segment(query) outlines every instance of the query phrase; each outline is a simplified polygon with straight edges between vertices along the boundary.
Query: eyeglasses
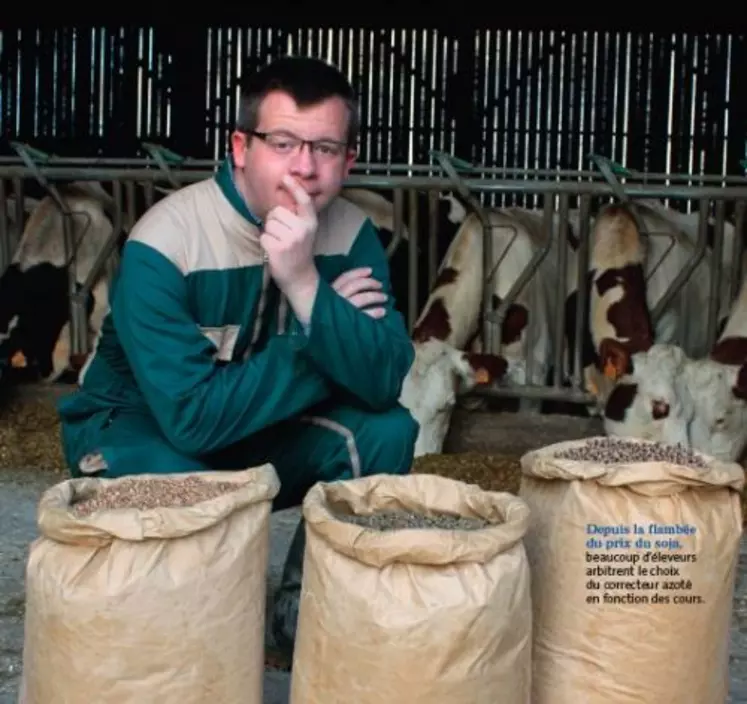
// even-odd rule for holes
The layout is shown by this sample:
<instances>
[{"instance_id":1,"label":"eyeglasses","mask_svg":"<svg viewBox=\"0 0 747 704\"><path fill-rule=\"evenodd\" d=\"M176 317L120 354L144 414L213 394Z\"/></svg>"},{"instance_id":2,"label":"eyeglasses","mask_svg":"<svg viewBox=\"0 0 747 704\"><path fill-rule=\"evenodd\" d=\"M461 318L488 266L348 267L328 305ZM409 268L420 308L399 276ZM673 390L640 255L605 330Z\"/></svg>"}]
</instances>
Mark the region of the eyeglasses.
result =
<instances>
[{"instance_id":1,"label":"eyeglasses","mask_svg":"<svg viewBox=\"0 0 747 704\"><path fill-rule=\"evenodd\" d=\"M342 156L348 147L346 143L326 139L318 140L306 140L285 132L267 132L251 131L250 134L260 139L278 154L288 156L298 153L304 146L308 144L312 153L316 156L328 160L333 160Z\"/></svg>"}]
</instances>

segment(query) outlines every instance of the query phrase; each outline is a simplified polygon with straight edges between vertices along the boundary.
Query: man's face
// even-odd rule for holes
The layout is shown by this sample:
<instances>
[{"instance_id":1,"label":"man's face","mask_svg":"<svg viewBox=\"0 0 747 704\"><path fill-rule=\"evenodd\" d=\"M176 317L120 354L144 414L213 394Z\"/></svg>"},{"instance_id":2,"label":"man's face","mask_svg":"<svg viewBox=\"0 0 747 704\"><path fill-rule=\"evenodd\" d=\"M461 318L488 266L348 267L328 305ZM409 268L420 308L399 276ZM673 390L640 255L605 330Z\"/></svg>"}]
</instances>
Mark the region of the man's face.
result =
<instances>
[{"instance_id":1,"label":"man's face","mask_svg":"<svg viewBox=\"0 0 747 704\"><path fill-rule=\"evenodd\" d=\"M261 104L259 120L256 132L268 135L265 139L236 132L232 136L232 146L238 186L255 215L263 219L270 210L277 206L284 206L295 212L295 201L281 182L287 173L295 178L312 198L317 213L338 195L356 157L355 152L346 146L349 115L345 102L339 98L331 98L311 107L299 109L292 97L282 92L274 92L267 95ZM292 141L300 139L317 142L313 148L308 144L298 145Z\"/></svg>"}]
</instances>

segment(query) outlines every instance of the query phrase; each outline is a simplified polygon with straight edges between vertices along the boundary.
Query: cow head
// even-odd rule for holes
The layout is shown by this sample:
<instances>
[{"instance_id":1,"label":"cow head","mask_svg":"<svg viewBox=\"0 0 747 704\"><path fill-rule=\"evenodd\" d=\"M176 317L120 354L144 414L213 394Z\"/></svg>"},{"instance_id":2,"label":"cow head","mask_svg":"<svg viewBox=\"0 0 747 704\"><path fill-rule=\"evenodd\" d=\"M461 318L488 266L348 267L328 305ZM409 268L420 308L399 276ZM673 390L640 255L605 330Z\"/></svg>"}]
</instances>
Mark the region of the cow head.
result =
<instances>
[{"instance_id":1,"label":"cow head","mask_svg":"<svg viewBox=\"0 0 747 704\"><path fill-rule=\"evenodd\" d=\"M693 419L695 411L685 379L684 372L690 361L678 345L654 344L648 350L631 354L628 346L616 340L607 339L602 342L600 352L608 389L604 397L603 414L605 431L609 436L631 437L658 441L690 447L689 427Z\"/></svg>"},{"instance_id":2,"label":"cow head","mask_svg":"<svg viewBox=\"0 0 747 704\"><path fill-rule=\"evenodd\" d=\"M736 365L723 364L712 359L692 360L687 366L683 381L686 385L694 406L694 413L690 429L690 434L693 447L722 461L736 462L740 459L747 444L747 363Z\"/></svg>"},{"instance_id":3,"label":"cow head","mask_svg":"<svg viewBox=\"0 0 747 704\"><path fill-rule=\"evenodd\" d=\"M399 402L408 409L420 426L415 449L415 456L431 453L440 453L448 430L452 412L459 394L466 393L481 384L489 384L502 377L506 369L506 360L494 355L463 352L440 340L432 338L424 342L415 343L415 359L405 380Z\"/></svg>"}]
</instances>

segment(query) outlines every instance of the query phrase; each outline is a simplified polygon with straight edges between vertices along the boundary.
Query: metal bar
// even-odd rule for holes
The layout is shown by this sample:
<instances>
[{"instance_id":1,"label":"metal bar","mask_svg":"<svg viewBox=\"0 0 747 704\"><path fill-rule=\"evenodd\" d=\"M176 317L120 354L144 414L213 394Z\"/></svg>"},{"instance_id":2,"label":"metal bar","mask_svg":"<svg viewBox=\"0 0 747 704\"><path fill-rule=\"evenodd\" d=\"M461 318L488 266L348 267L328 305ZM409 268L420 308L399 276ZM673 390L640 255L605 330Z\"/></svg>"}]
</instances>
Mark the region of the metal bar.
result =
<instances>
[{"instance_id":1,"label":"metal bar","mask_svg":"<svg viewBox=\"0 0 747 704\"><path fill-rule=\"evenodd\" d=\"M145 142L142 145L151 155L159 168L164 174L171 185L176 189L182 188L180 182L174 177L173 172L166 160L164 153L164 148L159 145ZM172 159L181 164L183 160L178 155L168 152Z\"/></svg>"},{"instance_id":2,"label":"metal bar","mask_svg":"<svg viewBox=\"0 0 747 704\"><path fill-rule=\"evenodd\" d=\"M491 309L492 293L492 277L491 269L493 261L493 239L488 216L479 202L472 194L462 178L457 172L454 162L447 154L440 152L433 153L449 178L452 188L461 196L474 212L482 225L483 235L483 267L482 308L485 314L483 318L483 349L485 353L495 354L499 351L500 337L500 324L494 325L488 313ZM494 330L499 333L494 336Z\"/></svg>"},{"instance_id":3,"label":"metal bar","mask_svg":"<svg viewBox=\"0 0 747 704\"><path fill-rule=\"evenodd\" d=\"M13 179L13 187L15 202L15 221L13 227L14 234L13 243L13 252L18 246L22 236L24 225L24 214L25 210L24 195L24 184L22 178L18 177Z\"/></svg>"},{"instance_id":4,"label":"metal bar","mask_svg":"<svg viewBox=\"0 0 747 704\"><path fill-rule=\"evenodd\" d=\"M515 301L521 291L537 270L551 249L552 241L553 199L546 199L544 203L543 223L542 227L545 234L545 241L542 247L537 250L530 261L509 290L497 308L491 312L489 307L485 309L484 317L493 322L499 330L508 309Z\"/></svg>"},{"instance_id":5,"label":"metal bar","mask_svg":"<svg viewBox=\"0 0 747 704\"><path fill-rule=\"evenodd\" d=\"M436 279L439 261L438 252L439 199L438 201L439 194L435 191L428 191L428 198L429 224L428 237L428 292L432 291Z\"/></svg>"},{"instance_id":6,"label":"metal bar","mask_svg":"<svg viewBox=\"0 0 747 704\"><path fill-rule=\"evenodd\" d=\"M698 235L695 248L691 256L677 275L675 279L651 312L652 323L654 327L672 300L678 293L706 253L707 243L708 210L709 202L707 198L701 198L699 206L699 216Z\"/></svg>"},{"instance_id":7,"label":"metal bar","mask_svg":"<svg viewBox=\"0 0 747 704\"><path fill-rule=\"evenodd\" d=\"M558 255L559 291L556 297L557 307L555 314L554 343L554 378L553 383L555 388L560 388L564 379L563 368L563 358L565 331L565 302L567 295L567 248L565 240L565 235L568 229L569 201L569 194L561 194L559 201L559 219L556 240L558 244Z\"/></svg>"},{"instance_id":8,"label":"metal bar","mask_svg":"<svg viewBox=\"0 0 747 704\"><path fill-rule=\"evenodd\" d=\"M85 313L85 303L86 297L100 277L106 265L107 261L116 247L118 239L123 230L123 207L122 184L118 182L113 182L113 194L116 207L112 233L97 256L80 290L73 295L77 303ZM85 348L82 354L87 353L87 335Z\"/></svg>"},{"instance_id":9,"label":"metal bar","mask_svg":"<svg viewBox=\"0 0 747 704\"><path fill-rule=\"evenodd\" d=\"M597 155L592 155L591 158L601 173L605 180L611 187L615 196L623 203L627 204L630 212L636 224L637 228L642 235L648 235L644 222L635 204L632 200L626 188L620 181L614 172L611 161ZM627 172L626 177L631 176L636 172Z\"/></svg>"},{"instance_id":10,"label":"metal bar","mask_svg":"<svg viewBox=\"0 0 747 704\"><path fill-rule=\"evenodd\" d=\"M745 212L747 209L747 202L740 201L735 204L733 253L731 263L731 280L729 301L734 301L738 294L741 284L742 277L747 273L742 270L742 260L744 249L744 242L743 235L746 223L745 216Z\"/></svg>"},{"instance_id":11,"label":"metal bar","mask_svg":"<svg viewBox=\"0 0 747 704\"><path fill-rule=\"evenodd\" d=\"M5 186L5 182L0 179L0 275L6 270L9 265L12 256L8 234L8 207Z\"/></svg>"},{"instance_id":12,"label":"metal bar","mask_svg":"<svg viewBox=\"0 0 747 704\"><path fill-rule=\"evenodd\" d=\"M78 299L77 292L77 260L76 256L77 246L73 229L73 215L66 201L61 196L56 187L45 177L40 168L34 160L34 156L45 161L49 158L41 152L19 142L13 141L11 145L25 163L27 168L32 171L34 177L50 196L52 200L62 215L64 250L68 276L68 293L70 324L71 348L71 357L85 354L87 343L87 326L85 302L81 303ZM85 226L81 235L81 239L85 237L90 221Z\"/></svg>"},{"instance_id":13,"label":"metal bar","mask_svg":"<svg viewBox=\"0 0 747 704\"><path fill-rule=\"evenodd\" d=\"M573 388L580 390L584 388L585 380L583 372L583 360L584 332L587 321L585 316L588 292L588 279L590 248L590 234L591 200L589 196L582 196L580 201L579 218L579 247L577 251L577 297L574 346L573 350L568 352L574 354L574 360Z\"/></svg>"},{"instance_id":14,"label":"metal bar","mask_svg":"<svg viewBox=\"0 0 747 704\"><path fill-rule=\"evenodd\" d=\"M408 315L409 319L408 326L411 332L414 327L418 313L418 276L419 268L418 245L419 241L418 224L418 193L414 190L409 190L409 233L408 248L409 252L408 263Z\"/></svg>"},{"instance_id":15,"label":"metal bar","mask_svg":"<svg viewBox=\"0 0 747 704\"><path fill-rule=\"evenodd\" d=\"M470 172L476 175L517 175L532 178L543 177L550 178L589 179L604 183L604 179L598 171L590 170L546 169L525 169L518 167L492 167L470 166ZM158 168L157 160L148 158L111 158L63 157L50 155L46 162L51 167L69 167L78 166L128 168ZM747 177L731 175L668 173L652 172L648 173L634 172L625 178L628 182L638 180L647 183L654 181L680 181L686 183L728 183L743 184L747 183ZM360 162L354 165L350 172L354 174L361 172L406 172L439 174L442 170L435 164L390 164ZM196 169L213 171L221 165L221 160L184 158L180 163L180 170ZM0 156L0 166L23 166L23 161L16 157Z\"/></svg>"},{"instance_id":16,"label":"metal bar","mask_svg":"<svg viewBox=\"0 0 747 704\"><path fill-rule=\"evenodd\" d=\"M607 196L615 194L608 183L485 179L462 179L462 185L470 191L485 193L567 193L575 195ZM709 199L716 200L747 199L747 186L730 187L645 185L630 185L625 189L631 198ZM163 181L164 174L154 169L106 169L39 166L37 171L47 180L91 180L95 181L132 180L151 182ZM412 176L349 176L343 187L388 190L394 188L414 188L420 190L437 190L446 191L454 188L453 180L447 178ZM172 169L173 173L185 184L213 177L213 171ZM0 167L0 178L30 178L35 176L35 171L26 167Z\"/></svg>"},{"instance_id":17,"label":"metal bar","mask_svg":"<svg viewBox=\"0 0 747 704\"><path fill-rule=\"evenodd\" d=\"M477 396L497 398L520 398L544 400L557 400L588 405L595 401L594 396L587 392L576 389L560 388L528 384L524 385L506 384L501 385L495 384L478 387L464 396Z\"/></svg>"},{"instance_id":18,"label":"metal bar","mask_svg":"<svg viewBox=\"0 0 747 704\"><path fill-rule=\"evenodd\" d=\"M597 167L605 181L611 186L614 194L622 203L630 203L630 198L625 189L615 174L608 160L597 155L591 155L591 159Z\"/></svg>"},{"instance_id":19,"label":"metal bar","mask_svg":"<svg viewBox=\"0 0 747 704\"><path fill-rule=\"evenodd\" d=\"M715 204L715 223L714 240L711 254L712 258L710 276L710 284L707 319L707 335L706 340L707 348L710 350L716 339L718 318L721 307L721 282L722 262L725 228L725 201L720 201Z\"/></svg>"}]
</instances>

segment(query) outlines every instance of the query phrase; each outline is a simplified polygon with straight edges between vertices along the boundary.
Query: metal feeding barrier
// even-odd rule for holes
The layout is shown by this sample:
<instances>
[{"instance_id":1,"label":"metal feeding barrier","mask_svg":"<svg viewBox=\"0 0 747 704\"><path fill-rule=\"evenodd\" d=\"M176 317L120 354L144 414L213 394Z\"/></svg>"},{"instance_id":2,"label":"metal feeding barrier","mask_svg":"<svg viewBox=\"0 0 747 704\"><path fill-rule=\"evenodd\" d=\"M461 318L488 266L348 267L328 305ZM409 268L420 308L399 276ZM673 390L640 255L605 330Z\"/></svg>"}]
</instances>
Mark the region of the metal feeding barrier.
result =
<instances>
[{"instance_id":1,"label":"metal feeding barrier","mask_svg":"<svg viewBox=\"0 0 747 704\"><path fill-rule=\"evenodd\" d=\"M427 274L430 291L437 276L438 200L441 193L455 192L480 221L483 231L483 338L485 351L500 352L500 330L509 309L546 260L553 241L568 230L571 198L578 198L578 271L574 345L572 350L573 374L570 387L564 386L567 247L557 247L557 264L560 283L552 329L554 378L549 385L524 385L496 384L479 390L478 395L591 403L594 398L585 390L582 369L583 322L587 299L586 274L588 267L593 198L613 199L629 205L644 237L667 236L673 241L653 268L658 268L675 243L669 233L647 232L635 202L641 199L689 199L699 201L697 236L686 261L651 313L655 325L708 252L708 236L712 234L710 298L708 308L708 340L714 341L718 324L719 288L727 202L734 202L732 227L744 236L747 177L648 173L635 172L597 154L589 155L592 171L540 170L476 166L445 153L433 151L430 164L356 164L344 187L392 192L394 231L390 256L403 236L405 197L407 192L408 217L407 316L410 331L416 321L420 270L419 225L419 192L427 194ZM154 143L143 143L146 158L80 158L49 155L28 145L14 142L15 157L0 157L0 252L3 268L10 260L7 181L12 182L14 202L13 216L17 233L24 213L24 178L36 181L63 215L66 259L68 263L72 357L82 359L88 352L85 300L102 273L121 236L136 220L135 185L144 188L146 209L154 204L156 188L166 191L212 177L220 162L185 157ZM480 196L518 193L539 195L544 199L541 213L544 241L494 311L491 304L492 283L501 262L495 263L489 209L481 203ZM76 249L71 212L55 184L70 182L111 184L110 212L114 230L79 289L76 285ZM743 236L735 236L731 260L731 300L736 296L740 284ZM712 201L715 205L713 218L708 215ZM527 360L527 375L531 375L531 358ZM747 158L742 164L747 173Z\"/></svg>"}]
</instances>

